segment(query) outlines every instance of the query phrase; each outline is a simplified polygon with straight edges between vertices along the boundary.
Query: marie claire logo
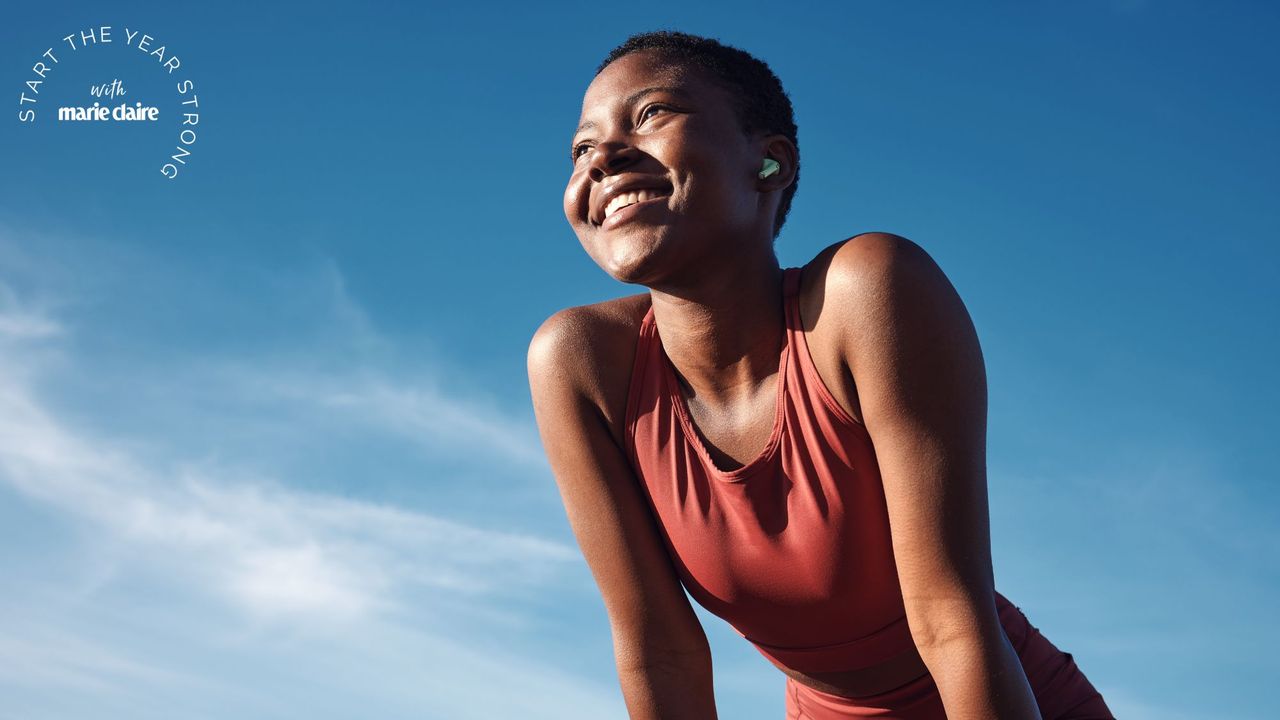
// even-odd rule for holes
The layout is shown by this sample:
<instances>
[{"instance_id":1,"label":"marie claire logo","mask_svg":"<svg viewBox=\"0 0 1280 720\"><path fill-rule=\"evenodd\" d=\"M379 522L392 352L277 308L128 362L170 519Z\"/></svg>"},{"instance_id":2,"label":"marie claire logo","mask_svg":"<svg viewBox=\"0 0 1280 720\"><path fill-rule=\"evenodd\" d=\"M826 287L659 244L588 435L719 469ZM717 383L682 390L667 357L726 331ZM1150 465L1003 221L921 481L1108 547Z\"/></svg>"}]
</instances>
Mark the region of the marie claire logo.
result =
<instances>
[{"instance_id":1,"label":"marie claire logo","mask_svg":"<svg viewBox=\"0 0 1280 720\"><path fill-rule=\"evenodd\" d=\"M50 46L32 67L30 78L23 83L25 87L20 96L18 116L20 123L36 122L42 86L51 76L55 77L58 66L69 56L75 56L90 48L120 45L145 54L154 60L159 67L158 71L173 76L181 67L181 59L150 35L125 27L121 38L115 34L112 27L104 25L73 33L64 37L57 53ZM108 105L96 100L90 104L57 107L57 121L72 123L155 123L161 118L161 108L139 102L113 102L128 94L122 80L114 79L110 82L91 86L88 93L93 97L113 100ZM192 79L179 79L175 82L178 106L176 115L180 117L175 153L162 163L159 169L166 178L176 178L192 153L197 137L195 126L199 124L199 102Z\"/></svg>"},{"instance_id":2,"label":"marie claire logo","mask_svg":"<svg viewBox=\"0 0 1280 720\"><path fill-rule=\"evenodd\" d=\"M131 106L126 102L114 107L101 106L99 102L95 102L89 107L66 106L58 108L58 121L156 121L159 117L160 112L158 107L144 107L140 101ZM90 95L97 97L115 97L128 93L119 79L115 79L112 83L90 86Z\"/></svg>"}]
</instances>

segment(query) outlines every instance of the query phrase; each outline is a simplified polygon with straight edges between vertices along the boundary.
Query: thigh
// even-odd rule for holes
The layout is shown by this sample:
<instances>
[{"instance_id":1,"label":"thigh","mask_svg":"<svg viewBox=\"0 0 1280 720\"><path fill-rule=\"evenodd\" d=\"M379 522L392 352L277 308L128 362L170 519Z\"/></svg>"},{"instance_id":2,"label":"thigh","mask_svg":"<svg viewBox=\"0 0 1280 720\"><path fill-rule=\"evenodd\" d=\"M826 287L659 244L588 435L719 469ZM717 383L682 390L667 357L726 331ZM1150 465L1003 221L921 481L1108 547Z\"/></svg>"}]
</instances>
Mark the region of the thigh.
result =
<instances>
[{"instance_id":1,"label":"thigh","mask_svg":"<svg viewBox=\"0 0 1280 720\"><path fill-rule=\"evenodd\" d=\"M1030 623L1020 609L998 594L997 603L1001 622L1019 658L1044 720L1116 720L1102 697L1075 663L1073 656L1057 648L1035 627ZM876 695L853 698L824 693L788 677L786 683L786 720L841 720L872 717L884 720L945 720L946 716L939 693L931 675L925 675L897 689Z\"/></svg>"},{"instance_id":2,"label":"thigh","mask_svg":"<svg viewBox=\"0 0 1280 720\"><path fill-rule=\"evenodd\" d=\"M1030 622L1018 607L1000 597L1003 602L998 602L1000 618L1011 643L1018 655L1044 720L1114 720L1114 716L1099 693L1076 664L1072 655L1059 649Z\"/></svg>"}]
</instances>

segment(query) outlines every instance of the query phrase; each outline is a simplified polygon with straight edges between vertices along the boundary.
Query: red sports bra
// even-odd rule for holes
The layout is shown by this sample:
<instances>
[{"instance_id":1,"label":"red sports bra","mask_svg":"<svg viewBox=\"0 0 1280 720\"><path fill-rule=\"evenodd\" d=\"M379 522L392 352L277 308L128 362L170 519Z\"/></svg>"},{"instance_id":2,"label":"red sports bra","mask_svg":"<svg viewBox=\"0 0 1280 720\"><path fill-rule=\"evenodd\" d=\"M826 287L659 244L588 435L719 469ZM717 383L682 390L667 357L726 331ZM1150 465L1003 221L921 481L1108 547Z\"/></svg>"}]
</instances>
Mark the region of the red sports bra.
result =
<instances>
[{"instance_id":1,"label":"red sports bra","mask_svg":"<svg viewBox=\"0 0 1280 720\"><path fill-rule=\"evenodd\" d=\"M805 673L851 670L877 665L912 647L894 559L883 487L870 436L833 398L813 365L800 320L798 297L801 267L782 271L786 342L780 357L773 431L762 453L740 468L725 472L716 467L694 426L664 348L650 307L641 325L626 408L626 447L684 587L699 604L723 619L775 664Z\"/></svg>"}]
</instances>

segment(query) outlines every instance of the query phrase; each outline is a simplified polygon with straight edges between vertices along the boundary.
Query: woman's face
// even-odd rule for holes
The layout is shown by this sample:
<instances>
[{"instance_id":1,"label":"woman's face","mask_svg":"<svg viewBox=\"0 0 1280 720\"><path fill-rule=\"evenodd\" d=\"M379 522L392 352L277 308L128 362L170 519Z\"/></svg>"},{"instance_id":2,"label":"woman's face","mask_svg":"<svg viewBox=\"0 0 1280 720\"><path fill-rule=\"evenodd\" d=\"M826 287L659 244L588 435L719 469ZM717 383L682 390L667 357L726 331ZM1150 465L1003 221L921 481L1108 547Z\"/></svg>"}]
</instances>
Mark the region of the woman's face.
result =
<instances>
[{"instance_id":1,"label":"woman's face","mask_svg":"<svg viewBox=\"0 0 1280 720\"><path fill-rule=\"evenodd\" d=\"M639 51L615 60L592 81L584 97L579 129L573 136L570 152L573 168L564 195L564 213L586 251L601 268L622 282L646 284L659 281L671 273L726 254L760 234L767 246L771 241L773 203L766 203L756 176L764 156L764 145L743 132L728 92L696 71L663 61L654 51Z\"/></svg>"}]
</instances>

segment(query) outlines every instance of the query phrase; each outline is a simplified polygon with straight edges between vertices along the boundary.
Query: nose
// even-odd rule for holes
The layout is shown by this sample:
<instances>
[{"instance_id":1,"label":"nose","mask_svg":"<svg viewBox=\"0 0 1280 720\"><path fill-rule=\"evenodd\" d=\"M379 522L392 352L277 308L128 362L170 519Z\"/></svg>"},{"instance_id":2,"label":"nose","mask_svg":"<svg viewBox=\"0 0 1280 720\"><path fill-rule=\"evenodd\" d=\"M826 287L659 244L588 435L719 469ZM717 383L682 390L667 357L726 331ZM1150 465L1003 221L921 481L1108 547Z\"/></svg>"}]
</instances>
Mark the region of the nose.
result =
<instances>
[{"instance_id":1,"label":"nose","mask_svg":"<svg viewBox=\"0 0 1280 720\"><path fill-rule=\"evenodd\" d=\"M638 158L639 152L636 148L621 142L611 141L599 143L595 149L594 156L589 164L588 175L592 181L599 183L606 177L617 173L624 168L632 164Z\"/></svg>"}]
</instances>

